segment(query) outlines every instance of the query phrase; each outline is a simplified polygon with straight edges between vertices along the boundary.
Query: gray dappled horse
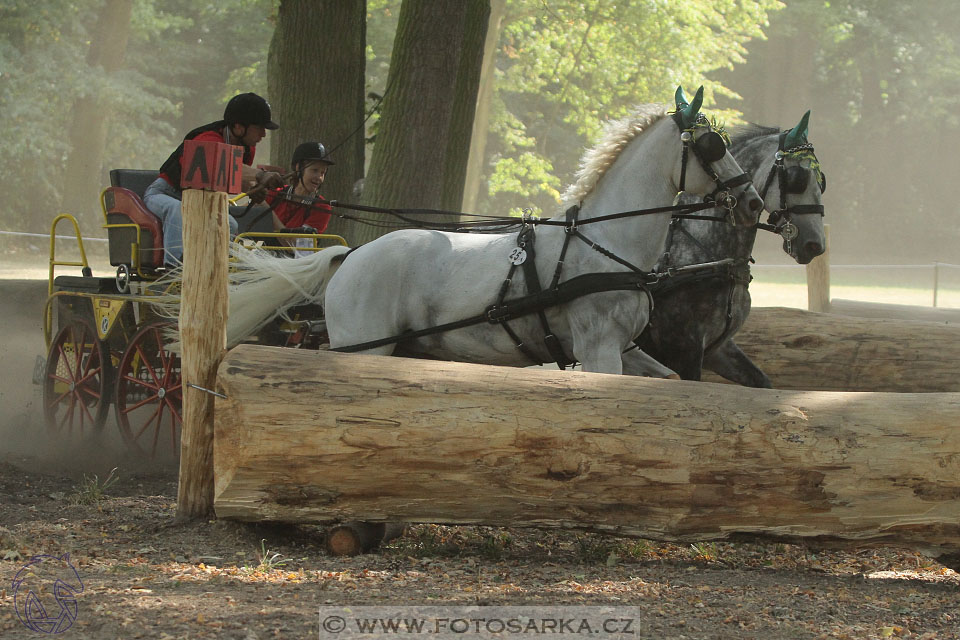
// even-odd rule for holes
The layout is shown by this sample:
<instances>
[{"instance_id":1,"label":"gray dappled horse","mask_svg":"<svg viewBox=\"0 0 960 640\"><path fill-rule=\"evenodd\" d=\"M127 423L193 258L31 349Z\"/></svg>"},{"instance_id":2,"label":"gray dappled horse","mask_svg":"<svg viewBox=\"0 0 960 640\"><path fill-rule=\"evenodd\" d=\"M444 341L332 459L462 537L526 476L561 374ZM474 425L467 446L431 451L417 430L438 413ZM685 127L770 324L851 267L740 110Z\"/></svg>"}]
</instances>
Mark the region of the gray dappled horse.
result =
<instances>
[{"instance_id":1,"label":"gray dappled horse","mask_svg":"<svg viewBox=\"0 0 960 640\"><path fill-rule=\"evenodd\" d=\"M663 105L644 105L628 117L609 124L600 142L583 157L574 194L580 205L575 235L562 217L553 226L526 221L535 233L524 236L513 233L456 233L423 229L396 230L352 251L335 247L298 260L267 260L255 252L240 252L238 273L247 283L235 285L230 296L228 343L251 334L286 306L322 299L331 348L383 355L392 354L512 366L559 360L545 337L554 337L554 345L583 364L584 371L669 376L673 373L637 349L623 353L646 324L650 302L642 289L586 291L580 297L505 321L476 323L422 336L422 331L485 313L508 288L510 297L523 296L533 289L530 265L545 282L556 272L561 283L585 274L628 275L650 271L662 252L671 216L670 210L650 215L628 215L590 224L592 218L670 205L681 187L701 196L718 194L717 202L729 198L733 222L748 227L755 223L763 202L700 110L702 86L691 103L677 90L677 111L670 117ZM404 339L381 345L382 340L400 336ZM522 269L510 267L529 261Z\"/></svg>"},{"instance_id":2,"label":"gray dappled horse","mask_svg":"<svg viewBox=\"0 0 960 640\"><path fill-rule=\"evenodd\" d=\"M734 264L714 275L700 275L676 286L653 292L655 302L649 325L637 341L640 348L685 379L700 380L702 369L706 368L734 382L751 387L771 387L770 379L736 345L733 338L748 316L752 302L747 288L750 280L749 262L757 232L756 228L736 228L727 224L689 219L674 219L666 251L659 265L661 269L733 258ZM760 190L770 217L769 221L783 237L783 250L801 264L806 264L824 251L823 209L821 195L825 187L825 178L811 144L807 140L809 110L797 126L787 132L751 124L736 131L729 149Z\"/></svg>"}]
</instances>

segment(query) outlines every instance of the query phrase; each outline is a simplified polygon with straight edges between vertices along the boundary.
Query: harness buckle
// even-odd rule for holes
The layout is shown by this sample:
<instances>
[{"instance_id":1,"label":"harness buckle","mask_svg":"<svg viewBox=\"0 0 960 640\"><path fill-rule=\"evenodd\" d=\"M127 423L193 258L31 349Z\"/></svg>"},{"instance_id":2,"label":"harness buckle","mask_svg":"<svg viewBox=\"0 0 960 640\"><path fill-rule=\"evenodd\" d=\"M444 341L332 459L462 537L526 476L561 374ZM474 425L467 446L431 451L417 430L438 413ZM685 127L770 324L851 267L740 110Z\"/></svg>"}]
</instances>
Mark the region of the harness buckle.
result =
<instances>
[{"instance_id":1,"label":"harness buckle","mask_svg":"<svg viewBox=\"0 0 960 640\"><path fill-rule=\"evenodd\" d=\"M485 315L489 324L498 324L502 323L504 318L508 315L508 311L503 307L493 305L486 310Z\"/></svg>"}]
</instances>

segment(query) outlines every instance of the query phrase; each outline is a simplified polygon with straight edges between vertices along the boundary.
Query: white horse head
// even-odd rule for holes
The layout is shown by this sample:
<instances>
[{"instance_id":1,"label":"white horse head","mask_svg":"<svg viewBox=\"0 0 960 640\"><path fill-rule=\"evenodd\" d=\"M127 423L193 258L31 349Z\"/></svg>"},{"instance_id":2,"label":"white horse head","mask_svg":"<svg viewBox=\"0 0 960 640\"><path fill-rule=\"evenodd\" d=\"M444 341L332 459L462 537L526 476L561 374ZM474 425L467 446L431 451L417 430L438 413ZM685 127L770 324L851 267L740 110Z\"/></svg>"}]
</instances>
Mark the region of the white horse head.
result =
<instances>
[{"instance_id":1,"label":"white horse head","mask_svg":"<svg viewBox=\"0 0 960 640\"><path fill-rule=\"evenodd\" d=\"M691 103L687 102L681 86L677 89L675 111L669 115L663 105L648 104L639 106L627 117L607 123L598 142L582 157L576 180L563 194L564 208L582 201L585 209L594 208L600 214L630 210L639 192L648 198L676 198L681 191L723 202L731 207L732 221L739 226L754 225L764 202L727 148L729 142L724 133L715 131L709 120L700 111L704 92L701 85ZM633 144L643 134L646 144ZM602 180L605 184L603 189L598 189Z\"/></svg>"}]
</instances>

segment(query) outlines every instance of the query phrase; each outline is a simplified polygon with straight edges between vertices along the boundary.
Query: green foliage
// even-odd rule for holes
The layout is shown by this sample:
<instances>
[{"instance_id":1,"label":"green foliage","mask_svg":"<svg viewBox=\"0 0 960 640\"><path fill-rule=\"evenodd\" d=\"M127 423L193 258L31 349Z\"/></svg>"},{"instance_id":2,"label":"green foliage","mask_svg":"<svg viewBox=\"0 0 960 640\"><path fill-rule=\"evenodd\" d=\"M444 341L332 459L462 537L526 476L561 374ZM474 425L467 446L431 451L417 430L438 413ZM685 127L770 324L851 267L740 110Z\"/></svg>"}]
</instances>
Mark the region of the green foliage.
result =
<instances>
[{"instance_id":1,"label":"green foliage","mask_svg":"<svg viewBox=\"0 0 960 640\"><path fill-rule=\"evenodd\" d=\"M858 260L909 261L952 258L960 233L951 218L955 176L949 169L960 141L960 94L950 89L960 80L960 17L953 2L938 0L907 4L871 0L790 0L785 9L771 17L767 41L749 44L748 63L723 76L723 82L744 96L743 111L751 119L788 128L807 109L812 109L810 138L830 178L825 201L835 257L856 246ZM896 223L897 233L888 231Z\"/></svg>"},{"instance_id":2,"label":"green foliage","mask_svg":"<svg viewBox=\"0 0 960 640\"><path fill-rule=\"evenodd\" d=\"M98 505L106 496L107 490L113 486L120 478L116 475L117 469L115 466L110 472L106 478L101 482L97 475L89 476L84 474L83 479L80 484L75 487L75 491L71 497L71 501L75 504L92 505Z\"/></svg>"},{"instance_id":3,"label":"green foliage","mask_svg":"<svg viewBox=\"0 0 960 640\"><path fill-rule=\"evenodd\" d=\"M604 120L624 116L633 105L644 102L669 102L677 85L706 86L709 104L714 95L735 95L707 74L743 61L746 41L761 35L768 13L782 6L778 0L678 0L667 3L654 0L625 3L603 0L569 1L509 0L497 53L497 84L492 111L491 138L488 143L489 186L480 207L491 214L519 204L554 213L561 188L572 179L581 151L599 132Z\"/></svg>"},{"instance_id":4,"label":"green foliage","mask_svg":"<svg viewBox=\"0 0 960 640\"><path fill-rule=\"evenodd\" d=\"M87 53L103 0L0 0L0 109L9 131L0 160L0 186L5 194L5 205L0 212L1 228L44 231L59 210L71 211L70 194L62 194L63 172L69 152L69 136L75 99L95 95L109 120L109 133L104 155L101 186L107 185L107 171L114 167L157 168L187 129L220 117L226 98L240 90L262 90L266 83L263 60L272 27L268 19L275 12L276 0L226 0L216 3L196 3L185 0L134 0L129 39L123 69L112 75L86 64ZM99 235L99 230L83 229L86 234Z\"/></svg>"}]
</instances>

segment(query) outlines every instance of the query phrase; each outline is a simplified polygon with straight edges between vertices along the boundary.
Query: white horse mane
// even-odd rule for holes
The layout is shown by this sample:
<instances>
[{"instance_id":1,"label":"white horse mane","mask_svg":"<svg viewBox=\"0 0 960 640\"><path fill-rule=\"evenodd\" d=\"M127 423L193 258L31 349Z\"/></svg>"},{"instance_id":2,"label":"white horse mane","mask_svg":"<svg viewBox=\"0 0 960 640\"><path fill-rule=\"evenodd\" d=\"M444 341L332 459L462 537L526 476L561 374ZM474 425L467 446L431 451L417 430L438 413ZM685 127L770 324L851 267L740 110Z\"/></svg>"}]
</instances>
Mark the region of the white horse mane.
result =
<instances>
[{"instance_id":1,"label":"white horse mane","mask_svg":"<svg viewBox=\"0 0 960 640\"><path fill-rule=\"evenodd\" d=\"M667 115L668 106L663 104L643 104L635 107L630 115L620 119L609 121L605 124L599 140L594 146L583 154L576 176L576 182L569 186L561 197L562 202L569 204L581 201L595 188L600 179L615 161L624 148L647 128Z\"/></svg>"}]
</instances>

